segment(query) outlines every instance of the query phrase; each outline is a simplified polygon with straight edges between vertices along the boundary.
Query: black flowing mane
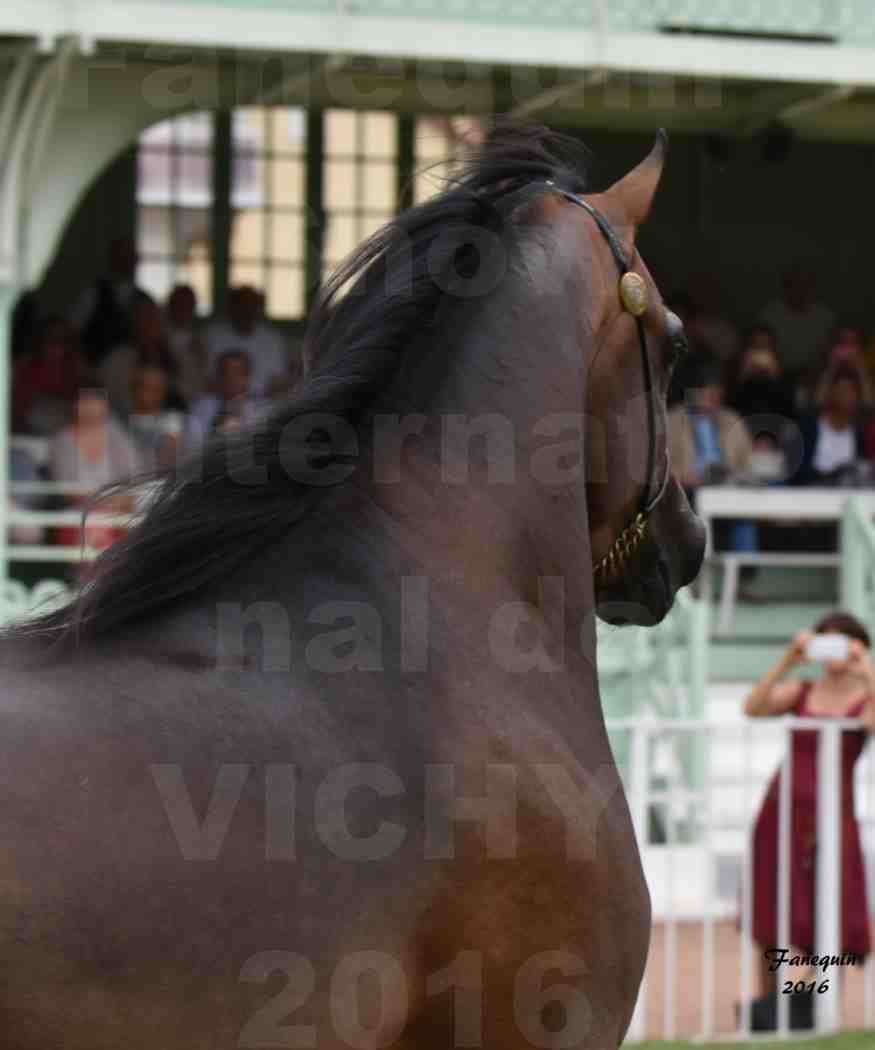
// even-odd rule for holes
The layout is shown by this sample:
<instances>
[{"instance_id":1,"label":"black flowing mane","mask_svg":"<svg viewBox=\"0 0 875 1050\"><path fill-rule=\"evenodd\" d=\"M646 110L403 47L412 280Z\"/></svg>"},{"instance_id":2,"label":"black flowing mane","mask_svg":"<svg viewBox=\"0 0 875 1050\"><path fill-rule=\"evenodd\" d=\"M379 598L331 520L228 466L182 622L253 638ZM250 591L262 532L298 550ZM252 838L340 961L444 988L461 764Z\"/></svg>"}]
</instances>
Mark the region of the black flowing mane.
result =
<instances>
[{"instance_id":1,"label":"black flowing mane","mask_svg":"<svg viewBox=\"0 0 875 1050\"><path fill-rule=\"evenodd\" d=\"M42 635L48 641L63 643L104 636L191 597L285 535L317 502L325 487L289 475L279 461L288 462L288 428L296 419L322 413L361 428L375 399L393 381L404 353L439 316L438 311L452 291L450 274L464 272L467 233L480 227L510 238L514 228L501 204L529 185L548 179L576 194L586 190L585 155L579 142L555 134L540 126L497 125L476 153L437 196L404 212L360 246L326 283L311 314L305 345L306 377L294 393L252 430L212 440L198 456L163 478L141 521L97 558L88 581L69 606L9 631L6 636ZM301 437L297 453L306 459L314 453L313 435ZM326 460L343 454L335 444Z\"/></svg>"}]
</instances>

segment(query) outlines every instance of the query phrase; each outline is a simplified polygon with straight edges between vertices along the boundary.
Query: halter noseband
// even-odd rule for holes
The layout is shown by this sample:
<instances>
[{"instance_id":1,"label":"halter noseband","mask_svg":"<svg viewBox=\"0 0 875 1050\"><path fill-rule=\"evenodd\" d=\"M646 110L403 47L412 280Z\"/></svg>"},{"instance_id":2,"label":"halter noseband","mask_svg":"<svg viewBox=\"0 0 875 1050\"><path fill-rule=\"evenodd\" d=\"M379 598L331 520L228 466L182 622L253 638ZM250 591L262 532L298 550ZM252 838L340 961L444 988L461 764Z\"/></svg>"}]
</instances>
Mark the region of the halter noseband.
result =
<instances>
[{"instance_id":1,"label":"halter noseband","mask_svg":"<svg viewBox=\"0 0 875 1050\"><path fill-rule=\"evenodd\" d=\"M647 469L638 511L633 519L614 541L606 554L593 565L594 578L606 577L615 572L640 544L646 532L650 514L665 494L670 476L667 454L664 477L654 497L649 499L655 481L656 467L656 414L654 386L646 333L642 317L646 309L646 287L642 278L631 269L622 245L613 229L601 213L584 199L547 181L546 186L570 202L584 209L594 220L608 243L620 273L619 292L624 309L635 317L641 353L645 392L647 397L648 443Z\"/></svg>"}]
</instances>

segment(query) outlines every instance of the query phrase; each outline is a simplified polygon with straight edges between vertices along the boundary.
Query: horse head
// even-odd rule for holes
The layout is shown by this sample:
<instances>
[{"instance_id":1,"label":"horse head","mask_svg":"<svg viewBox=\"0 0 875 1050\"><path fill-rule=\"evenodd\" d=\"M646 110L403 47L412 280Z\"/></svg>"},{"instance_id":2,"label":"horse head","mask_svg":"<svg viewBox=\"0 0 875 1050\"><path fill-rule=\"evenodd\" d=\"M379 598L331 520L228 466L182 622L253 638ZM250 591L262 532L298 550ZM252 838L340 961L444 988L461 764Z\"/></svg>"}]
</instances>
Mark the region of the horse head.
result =
<instances>
[{"instance_id":1,"label":"horse head","mask_svg":"<svg viewBox=\"0 0 875 1050\"><path fill-rule=\"evenodd\" d=\"M666 440L666 395L673 367L688 349L681 321L668 310L635 244L636 231L648 216L662 173L666 149L665 136L661 133L650 156L604 193L568 201L583 205L574 215L581 235L590 240L587 254L598 261L589 284L595 293L585 298L592 345L587 375L587 499L593 560L596 609L601 619L613 624L652 624L660 621L670 609L677 590L692 581L700 569L704 551L704 526L692 511L684 491L671 471Z\"/></svg>"}]
</instances>

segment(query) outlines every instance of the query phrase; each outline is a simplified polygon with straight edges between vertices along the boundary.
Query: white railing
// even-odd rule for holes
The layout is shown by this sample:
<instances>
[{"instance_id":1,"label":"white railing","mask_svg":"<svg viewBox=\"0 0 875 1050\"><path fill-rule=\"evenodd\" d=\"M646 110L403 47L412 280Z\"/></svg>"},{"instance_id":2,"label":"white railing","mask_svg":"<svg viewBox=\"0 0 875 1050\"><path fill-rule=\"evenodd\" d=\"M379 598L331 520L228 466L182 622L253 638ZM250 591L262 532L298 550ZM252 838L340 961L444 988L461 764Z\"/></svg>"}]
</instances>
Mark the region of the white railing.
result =
<instances>
[{"instance_id":1,"label":"white railing","mask_svg":"<svg viewBox=\"0 0 875 1050\"><path fill-rule=\"evenodd\" d=\"M72 588L66 579L48 575L30 587L18 580L7 578L0 589L0 625L22 620L41 613L45 613L66 603L72 595ZM60 545L45 541L36 543L17 542L12 532L6 546L6 556L9 563L29 563L54 567L55 574L65 567L91 560L101 552L85 543ZM17 527L44 530L65 526L81 527L83 520L81 509L43 510L16 508L6 510L2 517L3 527L11 530ZM40 481L9 484L11 498L46 497L90 495L93 489L78 484ZM96 509L88 513L85 534L90 526L106 526L129 527L136 519L136 514L111 514Z\"/></svg>"},{"instance_id":2,"label":"white railing","mask_svg":"<svg viewBox=\"0 0 875 1050\"><path fill-rule=\"evenodd\" d=\"M616 720L626 718L645 720L655 725L668 720L704 717L708 680L708 645L710 610L707 603L693 598L688 590L678 591L673 609L663 623L654 628L613 628L598 624L598 663L601 700L609 724L621 724ZM688 808L681 800L683 788L702 787L704 772L703 754L700 740L665 737L655 739L654 769L661 784L677 789L676 811ZM619 764L626 764L631 739L621 732L612 735L612 745ZM685 842L695 831L685 824L683 834Z\"/></svg>"},{"instance_id":3,"label":"white railing","mask_svg":"<svg viewBox=\"0 0 875 1050\"><path fill-rule=\"evenodd\" d=\"M750 1002L760 994L754 990L755 948L752 939L752 832L762 793L774 770L776 755L783 758L779 806L778 947L793 947L790 931L791 732L797 728L818 732L818 765L816 954L842 954L840 917L841 887L841 733L861 727L857 720L785 718L728 723L687 718L658 724L634 719L608 721L610 736L628 735L628 761L621 769L653 903L655 929L663 936L660 956L651 955L628 1041L656 1038L735 1036L747 1039L751 1034ZM653 773L654 748L665 736L697 741L708 772L700 787L656 788ZM865 964L863 1011L843 1019L841 990L845 971L830 968L826 986L814 996L816 1030L829 1033L849 1024L875 1028L875 967ZM875 852L875 761L867 751L857 764L855 798L864 856ZM690 973L690 936L678 939L681 926L687 931L691 922L701 928L696 951L701 961L698 988L683 985L683 1001L679 997L679 974ZM718 861L734 861L740 905L718 880ZM777 1037L799 1037L789 1029L789 995L778 994ZM725 953L726 919L740 918L740 929L732 951ZM684 842L684 813L693 805L699 834ZM666 842L653 845L651 815L661 810ZM742 1004L736 1028L726 1024L727 995ZM663 1020L657 1031L647 1019L656 998ZM699 1001L695 1019L690 1017L690 1004ZM723 770L731 753L734 773ZM718 925L724 949L718 951ZM677 1016L682 1001L686 1017Z\"/></svg>"}]
</instances>

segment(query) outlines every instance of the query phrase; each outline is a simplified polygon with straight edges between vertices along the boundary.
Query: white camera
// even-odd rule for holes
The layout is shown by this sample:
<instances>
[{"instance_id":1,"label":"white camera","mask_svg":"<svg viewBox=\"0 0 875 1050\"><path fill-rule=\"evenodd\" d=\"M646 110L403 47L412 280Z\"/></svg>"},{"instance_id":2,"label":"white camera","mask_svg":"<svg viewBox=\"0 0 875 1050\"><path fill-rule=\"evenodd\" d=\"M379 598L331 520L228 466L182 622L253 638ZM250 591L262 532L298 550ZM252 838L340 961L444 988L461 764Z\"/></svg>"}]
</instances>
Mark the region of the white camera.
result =
<instances>
[{"instance_id":1,"label":"white camera","mask_svg":"<svg viewBox=\"0 0 875 1050\"><path fill-rule=\"evenodd\" d=\"M805 655L808 660L815 662L843 661L847 659L849 652L849 640L846 635L838 633L825 633L816 635L806 643Z\"/></svg>"}]
</instances>

